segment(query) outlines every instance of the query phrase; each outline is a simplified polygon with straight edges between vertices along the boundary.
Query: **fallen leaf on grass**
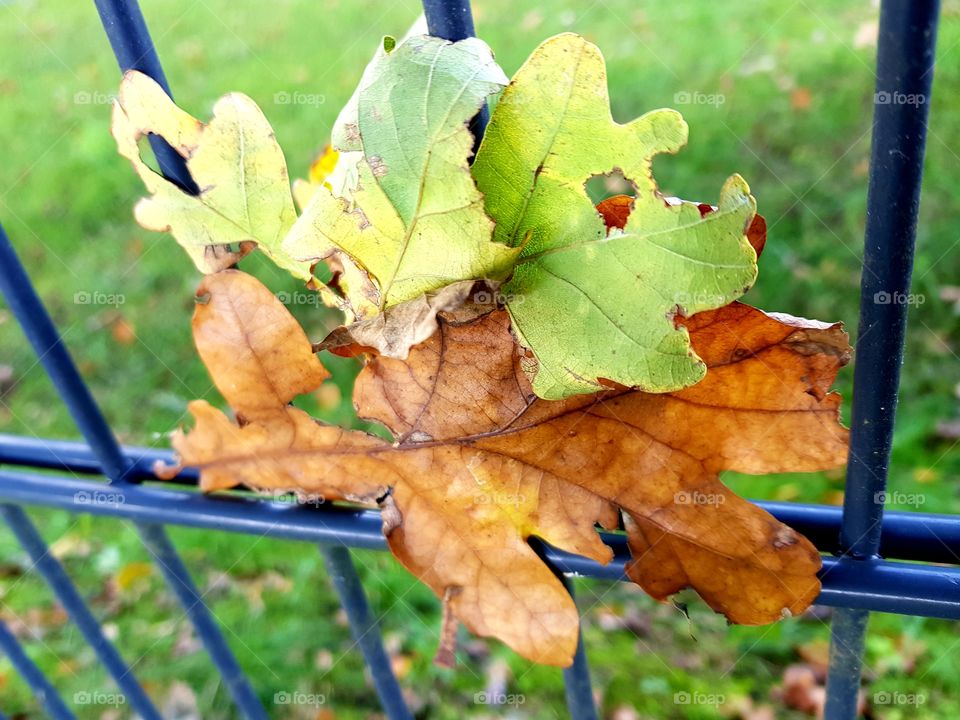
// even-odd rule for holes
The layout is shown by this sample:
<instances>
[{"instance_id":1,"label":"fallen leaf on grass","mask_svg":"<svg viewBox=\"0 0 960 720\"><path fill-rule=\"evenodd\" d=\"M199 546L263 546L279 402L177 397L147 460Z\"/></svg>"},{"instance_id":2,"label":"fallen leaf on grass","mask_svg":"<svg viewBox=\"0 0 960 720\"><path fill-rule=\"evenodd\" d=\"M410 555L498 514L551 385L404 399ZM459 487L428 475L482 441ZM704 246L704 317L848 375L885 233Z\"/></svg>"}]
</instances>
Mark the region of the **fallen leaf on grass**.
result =
<instances>
[{"instance_id":1,"label":"fallen leaf on grass","mask_svg":"<svg viewBox=\"0 0 960 720\"><path fill-rule=\"evenodd\" d=\"M273 307L256 315L242 311L254 280L232 270L205 281L208 304L198 306L201 353L216 383L242 420L240 426L203 401L191 402L196 428L173 441L184 465L199 466L205 491L241 484L260 489L291 490L370 503L379 498L388 542L396 557L442 598L450 611L477 634L497 637L531 660L558 665L569 665L576 645L577 611L565 588L528 544L531 535L604 564L613 557L594 527L616 528L618 509L630 518L631 577L658 599L692 585L712 607L737 623L760 624L803 611L818 594L819 555L808 541L720 483L718 473L726 469L749 473L819 470L844 462L847 432L838 424L839 397L828 391L838 369L850 358L842 327L775 315L736 304L686 320L695 350L711 370L700 384L671 394L649 394L624 387L554 402L536 398L522 366L530 360L515 344L507 314L498 310L465 324L441 322L440 332L413 349L405 361L378 356L361 372L354 391L359 416L384 423L397 439L393 445L368 434L322 425L288 403L296 394L313 390L324 374L315 364L309 376L262 370L283 358L307 356L311 346L284 307L263 288L256 301ZM231 328L229 332L206 332L206 326Z\"/></svg>"}]
</instances>

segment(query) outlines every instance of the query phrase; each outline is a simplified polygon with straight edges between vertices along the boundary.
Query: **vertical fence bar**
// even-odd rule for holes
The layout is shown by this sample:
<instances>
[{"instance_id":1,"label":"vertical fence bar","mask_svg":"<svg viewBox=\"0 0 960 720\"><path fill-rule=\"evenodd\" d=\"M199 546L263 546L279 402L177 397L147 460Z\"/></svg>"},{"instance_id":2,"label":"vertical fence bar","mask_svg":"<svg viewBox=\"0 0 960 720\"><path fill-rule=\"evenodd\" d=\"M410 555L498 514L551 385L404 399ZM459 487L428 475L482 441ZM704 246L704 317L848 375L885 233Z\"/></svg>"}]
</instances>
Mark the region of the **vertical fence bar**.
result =
<instances>
[{"instance_id":1,"label":"vertical fence bar","mask_svg":"<svg viewBox=\"0 0 960 720\"><path fill-rule=\"evenodd\" d=\"M837 608L833 614L831 624L831 638L827 687L828 694L825 715L826 720L850 720L858 715L864 641L869 619L869 611L846 608Z\"/></svg>"},{"instance_id":2,"label":"vertical fence bar","mask_svg":"<svg viewBox=\"0 0 960 720\"><path fill-rule=\"evenodd\" d=\"M582 628L578 632L578 641L572 665L562 671L565 683L565 698L568 709L573 720L597 720L597 714L594 702L588 662L583 640ZM561 576L562 580L572 598L576 597L572 579Z\"/></svg>"},{"instance_id":3,"label":"vertical fence bar","mask_svg":"<svg viewBox=\"0 0 960 720\"><path fill-rule=\"evenodd\" d=\"M4 231L0 225L0 289L79 428L99 461L104 472L115 485L125 485L127 471L131 466L83 380ZM237 706L250 718L264 718L266 713L239 668L225 640L211 617L205 604L196 602L185 589L187 583L193 588L193 583L179 558L174 561L175 552L162 528L137 525L138 532L149 549L153 545L168 558L169 564L162 568L165 580L197 628L200 637L221 674L230 679L227 685Z\"/></svg>"},{"instance_id":4,"label":"vertical fence bar","mask_svg":"<svg viewBox=\"0 0 960 720\"><path fill-rule=\"evenodd\" d=\"M470 0L423 0L422 4L430 35L454 42L475 36L475 29ZM478 148L489 120L489 109L485 102L477 115L472 119L469 126L474 138L474 151Z\"/></svg>"},{"instance_id":5,"label":"vertical fence bar","mask_svg":"<svg viewBox=\"0 0 960 720\"><path fill-rule=\"evenodd\" d=\"M90 610L57 559L49 553L49 549L24 511L20 507L9 505L0 505L0 513L7 522L21 546L25 549L38 572L42 575L81 633L137 713L147 720L162 720L161 716L120 655L104 635L99 623Z\"/></svg>"},{"instance_id":6,"label":"vertical fence bar","mask_svg":"<svg viewBox=\"0 0 960 720\"><path fill-rule=\"evenodd\" d=\"M2 225L0 225L0 293L6 300L14 316L18 321L46 371L53 380L61 397L78 427L102 465L104 473L112 479L122 479L129 465L113 434L68 353L59 334L42 304Z\"/></svg>"},{"instance_id":7,"label":"vertical fence bar","mask_svg":"<svg viewBox=\"0 0 960 720\"><path fill-rule=\"evenodd\" d=\"M583 641L582 629L578 629L578 639L572 665L563 670L565 689L565 697L568 709L573 720L597 720L597 714L594 702L588 662ZM537 537L531 537L528 542L535 553L548 566L570 595L572 601L575 602L575 592L572 578L566 576L548 556L546 543Z\"/></svg>"},{"instance_id":8,"label":"vertical fence bar","mask_svg":"<svg viewBox=\"0 0 960 720\"><path fill-rule=\"evenodd\" d=\"M918 213L939 8L939 0L884 0L881 7L864 259L861 286L860 321L856 349L850 454L839 549L844 555L866 562L878 556L883 506L898 395ZM826 717L830 720L848 720L855 717L868 614L861 610L837 609L834 616Z\"/></svg>"},{"instance_id":9,"label":"vertical fence bar","mask_svg":"<svg viewBox=\"0 0 960 720\"><path fill-rule=\"evenodd\" d=\"M347 615L354 638L370 671L376 692L385 711L391 720L412 720L413 716L408 709L386 653L383 647L377 623L371 612L361 583L347 547L321 545L320 549L340 601Z\"/></svg>"},{"instance_id":10,"label":"vertical fence bar","mask_svg":"<svg viewBox=\"0 0 960 720\"><path fill-rule=\"evenodd\" d=\"M169 86L137 0L94 0L102 23L122 72L137 70L152 78L172 97ZM162 173L166 178L192 194L199 194L199 189L189 173L184 159L162 138L150 135L149 140Z\"/></svg>"},{"instance_id":11,"label":"vertical fence bar","mask_svg":"<svg viewBox=\"0 0 960 720\"><path fill-rule=\"evenodd\" d=\"M66 705L54 688L40 670L33 662L4 622L0 619L0 649L10 660L12 664L31 689L50 717L54 720L75 720L75 716ZM0 712L0 718L4 717Z\"/></svg>"},{"instance_id":12,"label":"vertical fence bar","mask_svg":"<svg viewBox=\"0 0 960 720\"><path fill-rule=\"evenodd\" d=\"M139 524L138 529L143 542L159 566L168 585L177 597L211 657L229 693L242 716L251 720L267 720L267 713L225 641L182 560L170 540L163 525Z\"/></svg>"}]
</instances>

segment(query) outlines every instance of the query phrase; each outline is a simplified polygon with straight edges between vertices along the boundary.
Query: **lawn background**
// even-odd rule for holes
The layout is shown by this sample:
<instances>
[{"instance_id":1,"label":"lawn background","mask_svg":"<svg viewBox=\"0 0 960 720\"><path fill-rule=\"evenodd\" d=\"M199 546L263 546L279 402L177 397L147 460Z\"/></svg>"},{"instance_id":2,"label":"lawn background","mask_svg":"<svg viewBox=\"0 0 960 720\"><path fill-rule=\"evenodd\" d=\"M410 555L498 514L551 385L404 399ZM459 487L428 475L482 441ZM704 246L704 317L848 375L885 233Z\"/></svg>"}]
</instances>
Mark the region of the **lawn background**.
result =
<instances>
[{"instance_id":1,"label":"lawn background","mask_svg":"<svg viewBox=\"0 0 960 720\"><path fill-rule=\"evenodd\" d=\"M655 107L676 106L691 126L689 146L676 156L657 158L654 171L664 193L715 201L723 180L734 171L746 177L771 228L758 283L745 299L760 308L845 323L855 333L874 79L876 3L847 0L640 3L623 0L524 2L475 0L478 29L511 75L540 40L561 31L578 31L600 45L607 59L614 117L623 122ZM0 3L0 217L120 440L164 448L189 399L204 397L222 405L192 347L188 328L198 273L171 238L139 229L131 215L142 187L109 135L110 100L119 75L91 2L51 0ZM270 119L294 177L302 177L382 34L402 34L418 13L417 2L171 0L143 5L178 104L205 119L217 97L233 89L251 95ZM732 628L692 598L689 620L673 607L656 605L633 587L577 582L595 686L605 718L746 717L768 705L776 718L800 717L776 699L786 665L819 664L829 635L824 611L768 628ZM273 705L277 692L324 693L323 717L371 717L379 710L315 547L255 537L170 529L258 693L276 717L317 717L318 707ZM958 417L958 306L940 295L960 283L960 199L960 1L944 1L913 290L924 302L912 306L891 481L903 509L956 513L960 452L936 427ZM150 694L172 707L198 707L202 718L234 717L226 691L128 524L51 511L30 512ZM564 717L561 674L523 662L496 643L465 639L463 665L456 673L432 667L439 604L386 554L355 553L401 680L421 717ZM875 615L866 659L867 697L886 692L923 696L923 705L878 705L874 718L960 718L960 655L956 623ZM0 613L69 702L77 692L113 692L111 683L6 530L0 527ZM0 432L76 439L77 433L10 315L0 304ZM727 480L750 497L833 503L842 500L842 472ZM342 379L338 390L328 387L303 405L329 420L349 422L352 361L328 362ZM14 717L42 717L39 706L7 661L0 658L0 709ZM291 307L312 337L320 337L335 320L312 304ZM297 292L296 284L259 259L243 264L276 291ZM505 692L524 701L502 709L475 702L477 694L503 677ZM721 706L676 703L679 692L723 695ZM79 717L128 717L126 707L82 706ZM82 302L99 294L123 297L115 306ZM838 382L848 414L851 369Z\"/></svg>"}]
</instances>

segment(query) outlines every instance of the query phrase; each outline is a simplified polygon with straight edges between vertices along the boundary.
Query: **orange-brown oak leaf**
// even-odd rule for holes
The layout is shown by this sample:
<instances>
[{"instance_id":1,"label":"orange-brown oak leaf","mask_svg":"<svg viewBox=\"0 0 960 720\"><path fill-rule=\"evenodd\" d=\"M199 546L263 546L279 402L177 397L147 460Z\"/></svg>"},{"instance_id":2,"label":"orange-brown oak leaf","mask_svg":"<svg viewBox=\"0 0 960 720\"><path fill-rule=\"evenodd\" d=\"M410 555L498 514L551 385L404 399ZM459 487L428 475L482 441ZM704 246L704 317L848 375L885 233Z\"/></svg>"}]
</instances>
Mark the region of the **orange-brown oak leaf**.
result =
<instances>
[{"instance_id":1,"label":"orange-brown oak leaf","mask_svg":"<svg viewBox=\"0 0 960 720\"><path fill-rule=\"evenodd\" d=\"M307 335L274 294L253 277L238 270L227 270L204 277L197 291L198 302L193 319L194 340L201 357L217 387L237 415L237 424L204 400L191 401L189 408L197 423L191 433L175 432L172 442L183 463L201 468L201 487L207 491L232 487L240 483L255 488L279 488L300 491L310 477L327 475L336 462L319 454L347 443L360 450L381 445L377 438L319 424L306 413L289 405L292 398L317 388L329 374L313 353ZM347 483L329 482L311 492L329 499L374 500L387 490L382 471L362 480L351 477Z\"/></svg>"},{"instance_id":2,"label":"orange-brown oak leaf","mask_svg":"<svg viewBox=\"0 0 960 720\"><path fill-rule=\"evenodd\" d=\"M465 326L442 324L439 335L415 349L405 363L381 357L373 360L359 376L354 396L360 416L381 421L396 434L401 448L426 443L454 444L482 452L483 468L512 468L514 462L562 495L564 488L577 488L620 508L628 518L633 559L628 569L630 576L659 600L691 585L711 606L739 624L762 624L805 609L818 594L819 555L808 541L754 505L736 496L718 480L722 469L754 473L820 470L845 461L847 434L838 421L839 396L828 391L839 368L849 360L850 348L841 326L772 315L738 303L687 320L694 348L711 368L703 382L673 394L651 394L625 389L555 401L538 400L531 391L505 313L497 312ZM409 487L394 494L403 523L387 535L393 552L440 595L449 582L434 566L435 555L450 551L445 539L422 529L431 522L421 505L438 495L451 500L450 487L438 480L435 487ZM597 514L592 518L609 527L609 518ZM581 516L577 505L566 506L572 516Z\"/></svg>"},{"instance_id":3,"label":"orange-brown oak leaf","mask_svg":"<svg viewBox=\"0 0 960 720\"><path fill-rule=\"evenodd\" d=\"M380 421L396 435L394 445L364 433L321 425L284 401L299 384L240 366L269 356L278 340L247 325L249 315L235 318L250 352L204 352L204 361L224 364L211 372L221 389L234 371L261 385L263 415L238 425L205 403L192 403L197 428L175 441L184 463L199 466L205 490L239 484L365 501L380 498L388 544L403 564L444 599L448 610L477 634L497 637L531 660L558 665L570 664L577 640L578 611L566 590L529 544L530 536L604 563L613 557L596 532L596 526L616 527L618 509L630 517L631 576L658 599L690 584L735 623L765 623L804 609L818 593L819 556L809 542L721 485L717 474L725 469L756 473L818 470L844 462L847 435L837 422L838 397L827 390L850 351L841 327L777 316L737 304L685 320L695 348L711 369L702 383L670 395L652 395L623 388L561 401L543 401L533 395L524 367L529 361L515 343L506 313L498 310L463 325L442 319L439 331L402 360L380 356L370 361L357 380L355 399L359 415ZM309 352L309 342L273 296L276 307L269 314L292 358ZM197 312L236 313L241 285L228 282L206 289L212 299ZM234 344L236 333L224 333L224 342Z\"/></svg>"},{"instance_id":4,"label":"orange-brown oak leaf","mask_svg":"<svg viewBox=\"0 0 960 720\"><path fill-rule=\"evenodd\" d=\"M237 414L248 421L275 414L297 396L314 390L329 374L314 354L304 331L272 293L254 277L238 270L225 270L205 277L201 282L196 293L198 302L192 322L193 335L198 352L218 389Z\"/></svg>"}]
</instances>

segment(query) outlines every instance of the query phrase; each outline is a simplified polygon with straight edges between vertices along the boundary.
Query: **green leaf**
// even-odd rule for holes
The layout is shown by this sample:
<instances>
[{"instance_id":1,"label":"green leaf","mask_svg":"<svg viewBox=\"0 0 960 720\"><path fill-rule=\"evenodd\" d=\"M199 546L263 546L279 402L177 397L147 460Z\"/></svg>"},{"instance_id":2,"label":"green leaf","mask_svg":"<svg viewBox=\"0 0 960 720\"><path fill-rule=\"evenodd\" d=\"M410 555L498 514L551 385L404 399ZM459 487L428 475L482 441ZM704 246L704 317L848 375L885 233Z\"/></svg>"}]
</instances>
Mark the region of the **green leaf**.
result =
<instances>
[{"instance_id":1,"label":"green leaf","mask_svg":"<svg viewBox=\"0 0 960 720\"><path fill-rule=\"evenodd\" d=\"M213 273L232 265L249 250L253 241L279 266L301 280L310 280L309 264L292 260L279 246L296 219L285 160L267 120L253 101L245 95L231 92L214 105L212 121L205 125L179 108L153 79L136 71L128 71L123 78L118 101L114 105L112 129L120 154L129 159L152 196L141 200L134 211L138 222L147 229L170 232L188 253L201 273ZM149 168L139 154L138 140L148 134L161 136L184 158L201 194L190 195ZM232 248L241 245L239 253Z\"/></svg>"},{"instance_id":2,"label":"green leaf","mask_svg":"<svg viewBox=\"0 0 960 720\"><path fill-rule=\"evenodd\" d=\"M604 61L598 49L579 36L566 33L546 41L530 56L501 97L473 167L474 179L485 196L487 213L497 222L495 240L522 249L514 275L502 289L515 332L538 360L533 389L541 398L558 399L605 388L603 379L653 392L671 392L700 381L706 368L691 348L686 329L675 327L674 318L726 305L747 291L757 277L756 255L744 235L756 208L745 181L734 175L722 189L718 210L702 218L694 203L666 204L651 176L652 156L677 151L686 142L687 126L675 110L656 110L622 126L611 119ZM589 178L619 169L636 187L634 206L624 230L609 233L584 188Z\"/></svg>"},{"instance_id":3,"label":"green leaf","mask_svg":"<svg viewBox=\"0 0 960 720\"><path fill-rule=\"evenodd\" d=\"M396 46L389 39L365 73L357 99L357 129L365 157L359 164L359 183L347 197L339 197L327 187L318 187L282 247L294 257L306 261L334 258L345 269L339 280L348 308L359 320L461 280L480 278L500 280L508 275L518 251L492 241L493 224L484 211L483 200L468 171L473 137L465 125L490 94L499 90L508 82L486 45L475 38L454 43L427 36L415 36ZM340 147L353 148L342 139Z\"/></svg>"}]
</instances>

